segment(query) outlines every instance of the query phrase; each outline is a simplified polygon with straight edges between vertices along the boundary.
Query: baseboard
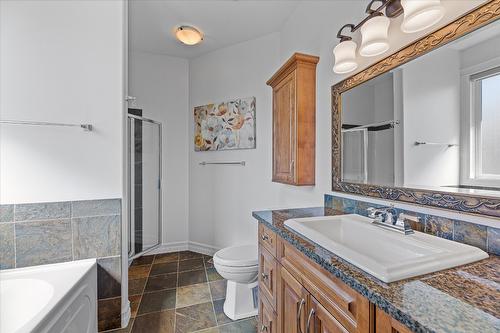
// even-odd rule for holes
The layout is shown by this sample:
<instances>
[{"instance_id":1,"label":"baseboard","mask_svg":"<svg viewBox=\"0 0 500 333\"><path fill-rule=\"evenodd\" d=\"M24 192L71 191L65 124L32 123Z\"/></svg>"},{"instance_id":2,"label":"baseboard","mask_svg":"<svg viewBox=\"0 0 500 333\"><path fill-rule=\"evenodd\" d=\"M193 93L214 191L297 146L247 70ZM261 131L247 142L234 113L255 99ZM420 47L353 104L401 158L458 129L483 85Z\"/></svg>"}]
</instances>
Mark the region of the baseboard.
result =
<instances>
[{"instance_id":1,"label":"baseboard","mask_svg":"<svg viewBox=\"0 0 500 333\"><path fill-rule=\"evenodd\" d=\"M213 256L220 248L214 246L201 243L193 242L189 241L189 250L195 252L201 253L207 255Z\"/></svg>"},{"instance_id":2,"label":"baseboard","mask_svg":"<svg viewBox=\"0 0 500 333\"><path fill-rule=\"evenodd\" d=\"M121 320L121 328L126 328L128 325L131 318L131 312L130 303L128 300L127 303L125 306L126 307L122 307ZM123 301L123 298L122 299Z\"/></svg>"},{"instance_id":3,"label":"baseboard","mask_svg":"<svg viewBox=\"0 0 500 333\"><path fill-rule=\"evenodd\" d=\"M155 249L147 253L148 254L154 254L167 253L180 251L184 251L189 249L189 242L185 241L180 241L182 242L176 242L164 243L159 246Z\"/></svg>"},{"instance_id":4,"label":"baseboard","mask_svg":"<svg viewBox=\"0 0 500 333\"><path fill-rule=\"evenodd\" d=\"M167 253L179 251L184 251L189 250L195 252L201 253L207 255L212 255L220 249L214 246L201 243L194 242L190 242L186 241L187 242L174 242L161 244L160 246L146 254L154 254Z\"/></svg>"}]
</instances>

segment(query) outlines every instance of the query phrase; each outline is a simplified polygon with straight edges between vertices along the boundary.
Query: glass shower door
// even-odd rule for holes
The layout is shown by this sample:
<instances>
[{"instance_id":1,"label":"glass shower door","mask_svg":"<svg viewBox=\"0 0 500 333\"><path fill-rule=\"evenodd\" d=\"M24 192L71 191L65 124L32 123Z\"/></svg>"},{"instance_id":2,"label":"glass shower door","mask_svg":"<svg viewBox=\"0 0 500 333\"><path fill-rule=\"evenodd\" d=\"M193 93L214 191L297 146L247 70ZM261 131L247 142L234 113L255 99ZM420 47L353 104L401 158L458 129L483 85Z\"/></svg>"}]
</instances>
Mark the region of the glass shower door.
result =
<instances>
[{"instance_id":1,"label":"glass shower door","mask_svg":"<svg viewBox=\"0 0 500 333\"><path fill-rule=\"evenodd\" d=\"M129 161L129 258L135 258L157 247L161 242L161 124L152 120L129 114L128 119Z\"/></svg>"},{"instance_id":2,"label":"glass shower door","mask_svg":"<svg viewBox=\"0 0 500 333\"><path fill-rule=\"evenodd\" d=\"M368 133L367 128L358 129L352 128L354 129L343 129L341 138L342 150L341 171L342 169L342 181L347 182L364 183L368 183L368 157L367 159L368 152L367 148L368 144Z\"/></svg>"}]
</instances>

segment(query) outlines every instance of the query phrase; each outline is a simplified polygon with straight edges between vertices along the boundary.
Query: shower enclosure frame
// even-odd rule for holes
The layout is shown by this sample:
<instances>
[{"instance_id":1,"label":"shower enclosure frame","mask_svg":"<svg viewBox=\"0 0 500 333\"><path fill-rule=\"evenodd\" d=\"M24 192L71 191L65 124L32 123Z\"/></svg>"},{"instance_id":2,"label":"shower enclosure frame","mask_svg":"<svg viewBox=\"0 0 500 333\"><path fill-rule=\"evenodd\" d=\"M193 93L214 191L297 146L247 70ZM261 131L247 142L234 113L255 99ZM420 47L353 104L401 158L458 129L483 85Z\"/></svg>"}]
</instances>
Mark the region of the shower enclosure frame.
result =
<instances>
[{"instance_id":1,"label":"shower enclosure frame","mask_svg":"<svg viewBox=\"0 0 500 333\"><path fill-rule=\"evenodd\" d=\"M127 146L127 162L129 166L127 174L128 184L129 201L128 208L129 221L128 226L128 251L127 251L129 263L134 259L139 257L160 247L162 243L163 206L162 195L163 188L162 183L162 123L145 117L135 115L128 113L127 116ZM132 229L135 218L132 211L135 207L133 204L135 193L132 189L132 173L131 160L132 156L131 152L132 148L131 143L131 137L128 135L132 135L131 119L134 119L153 124L158 125L158 150L159 148L158 157L159 164L158 165L159 170L158 181L158 232L157 236L158 241L157 244L139 253L135 253L135 239L133 244L132 242L132 234L135 234Z\"/></svg>"}]
</instances>

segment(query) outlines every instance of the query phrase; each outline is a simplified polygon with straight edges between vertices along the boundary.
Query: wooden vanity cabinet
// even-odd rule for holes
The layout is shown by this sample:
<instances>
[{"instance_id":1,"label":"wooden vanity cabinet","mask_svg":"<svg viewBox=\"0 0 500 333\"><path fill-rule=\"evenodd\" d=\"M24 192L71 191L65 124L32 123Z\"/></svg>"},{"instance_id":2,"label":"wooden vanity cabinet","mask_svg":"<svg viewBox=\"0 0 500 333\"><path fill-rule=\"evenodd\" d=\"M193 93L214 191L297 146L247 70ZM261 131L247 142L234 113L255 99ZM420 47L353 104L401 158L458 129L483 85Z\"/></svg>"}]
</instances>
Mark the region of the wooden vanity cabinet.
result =
<instances>
[{"instance_id":1,"label":"wooden vanity cabinet","mask_svg":"<svg viewBox=\"0 0 500 333\"><path fill-rule=\"evenodd\" d=\"M298 333L335 333L339 332L364 333L373 332L373 321L371 320L374 307L368 300L305 256L262 224L259 229L259 332ZM271 250L275 253L269 252L270 239L274 240Z\"/></svg>"},{"instance_id":2,"label":"wooden vanity cabinet","mask_svg":"<svg viewBox=\"0 0 500 333\"><path fill-rule=\"evenodd\" d=\"M267 301L266 297L259 297L259 321L258 332L275 333L279 332L278 330L277 317L275 312L272 306Z\"/></svg>"},{"instance_id":3,"label":"wooden vanity cabinet","mask_svg":"<svg viewBox=\"0 0 500 333\"><path fill-rule=\"evenodd\" d=\"M282 267L280 267L278 297L278 306L277 310L278 328L280 332L298 333L302 332L305 333L306 319L309 298L309 294L305 288L290 274Z\"/></svg>"},{"instance_id":4,"label":"wooden vanity cabinet","mask_svg":"<svg viewBox=\"0 0 500 333\"><path fill-rule=\"evenodd\" d=\"M316 66L320 57L296 53L266 82L273 90L273 166L272 181L293 185L315 185L315 114L316 92Z\"/></svg>"},{"instance_id":5,"label":"wooden vanity cabinet","mask_svg":"<svg viewBox=\"0 0 500 333\"><path fill-rule=\"evenodd\" d=\"M411 333L411 330L374 305L367 299L327 271L277 235L263 224L259 224L259 323L258 332L267 333Z\"/></svg>"},{"instance_id":6,"label":"wooden vanity cabinet","mask_svg":"<svg viewBox=\"0 0 500 333\"><path fill-rule=\"evenodd\" d=\"M401 323L393 318L381 309L377 308L376 311L376 321L375 319L376 327L376 333L411 333L413 332Z\"/></svg>"},{"instance_id":7,"label":"wooden vanity cabinet","mask_svg":"<svg viewBox=\"0 0 500 333\"><path fill-rule=\"evenodd\" d=\"M309 314L313 320L309 324L311 332L318 333L348 333L348 332L333 315L329 312L314 298L312 298L310 308Z\"/></svg>"}]
</instances>

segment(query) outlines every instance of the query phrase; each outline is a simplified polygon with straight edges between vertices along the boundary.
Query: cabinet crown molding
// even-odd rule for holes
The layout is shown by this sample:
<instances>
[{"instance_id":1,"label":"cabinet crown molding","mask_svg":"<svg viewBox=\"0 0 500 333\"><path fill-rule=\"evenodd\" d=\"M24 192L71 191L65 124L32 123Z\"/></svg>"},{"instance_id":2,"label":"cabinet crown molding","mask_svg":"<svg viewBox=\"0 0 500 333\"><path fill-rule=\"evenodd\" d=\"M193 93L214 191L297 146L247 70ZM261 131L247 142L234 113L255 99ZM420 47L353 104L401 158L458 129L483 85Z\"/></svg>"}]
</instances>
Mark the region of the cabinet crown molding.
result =
<instances>
[{"instance_id":1,"label":"cabinet crown molding","mask_svg":"<svg viewBox=\"0 0 500 333\"><path fill-rule=\"evenodd\" d=\"M272 87L279 83L283 78L283 77L287 75L292 71L299 65L316 65L319 61L320 57L296 52L290 57L266 83L267 85Z\"/></svg>"}]
</instances>

